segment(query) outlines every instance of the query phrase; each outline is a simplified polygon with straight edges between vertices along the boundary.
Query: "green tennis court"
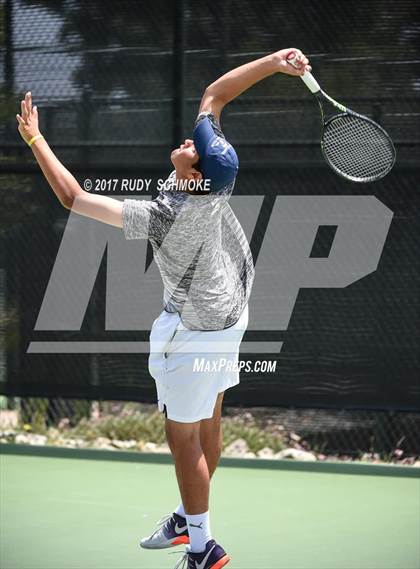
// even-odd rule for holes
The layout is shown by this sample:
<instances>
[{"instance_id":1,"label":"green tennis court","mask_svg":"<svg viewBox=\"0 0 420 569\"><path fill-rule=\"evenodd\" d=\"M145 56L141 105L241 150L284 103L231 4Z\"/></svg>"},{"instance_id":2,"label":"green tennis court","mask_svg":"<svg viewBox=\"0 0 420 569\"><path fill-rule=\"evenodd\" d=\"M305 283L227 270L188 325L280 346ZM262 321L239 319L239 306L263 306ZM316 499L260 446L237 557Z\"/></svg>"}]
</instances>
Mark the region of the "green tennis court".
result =
<instances>
[{"instance_id":1,"label":"green tennis court","mask_svg":"<svg viewBox=\"0 0 420 569\"><path fill-rule=\"evenodd\" d=\"M275 468L256 460L255 467L238 467L238 461L225 461L229 466L221 465L216 473L211 499L213 533L231 555L229 567L238 569L275 568L348 569L352 568L409 569L419 568L420 512L420 479L406 467L399 471L391 467L363 467L350 469L345 466L290 464ZM128 461L116 460L112 453L95 454L101 460L83 459L83 451L78 453L57 453L57 457L7 454L1 455L1 569L85 569L172 568L181 555L171 554L173 550L145 551L138 547L138 539L152 531L156 521L176 505L178 495L173 468L166 457L144 457Z\"/></svg>"}]
</instances>

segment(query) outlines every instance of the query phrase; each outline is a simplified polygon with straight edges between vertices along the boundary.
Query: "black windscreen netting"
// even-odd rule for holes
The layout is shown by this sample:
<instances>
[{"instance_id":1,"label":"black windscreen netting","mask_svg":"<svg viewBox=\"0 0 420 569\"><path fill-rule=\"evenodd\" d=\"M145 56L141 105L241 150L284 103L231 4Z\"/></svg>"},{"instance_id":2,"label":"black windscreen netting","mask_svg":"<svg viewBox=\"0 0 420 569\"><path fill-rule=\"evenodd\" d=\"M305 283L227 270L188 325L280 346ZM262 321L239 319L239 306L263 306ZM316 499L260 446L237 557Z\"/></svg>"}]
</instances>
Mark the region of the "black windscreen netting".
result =
<instances>
[{"instance_id":1,"label":"black windscreen netting","mask_svg":"<svg viewBox=\"0 0 420 569\"><path fill-rule=\"evenodd\" d=\"M223 130L238 152L241 167L235 189L236 195L259 198L258 219L250 238L255 261L259 258L277 196L374 196L394 214L377 269L349 286L300 288L288 325L276 330L250 329L245 337L246 342L283 341L281 353L243 354L244 359L277 360L276 373L242 373L240 386L227 394L227 402L249 405L303 405L345 407L415 409L419 406L418 375L419 240L418 153L420 144L419 103L418 3L413 0L341 3L338 11L323 2L176 2L46 1L12 0L2 4L3 47L0 71L0 111L1 259L0 288L1 328L0 387L3 394L145 400L155 401L154 386L147 369L147 354L123 353L27 353L31 343L148 342L147 327L115 331L105 330L105 302L110 269L105 249L80 329L34 329L63 237L69 213L58 204L17 134L14 118L22 92L30 88L39 110L42 130L58 156L79 180L163 179L170 171L169 152L190 134L203 90L222 73L242 63L289 45L299 47L309 55L315 76L332 97L379 122L391 136L397 149L397 163L390 175L375 184L362 186L340 179L324 165L320 148L320 119L317 104L299 79L275 75L255 86L224 110L222 117ZM313 246L313 256L328 257L334 238L320 228ZM128 197L117 183L117 191L96 188L108 195ZM146 266L152 267L149 249Z\"/></svg>"},{"instance_id":2,"label":"black windscreen netting","mask_svg":"<svg viewBox=\"0 0 420 569\"><path fill-rule=\"evenodd\" d=\"M255 404L350 405L364 407L416 408L418 398L418 351L419 335L417 318L419 273L418 252L418 195L415 185L417 170L397 170L376 184L377 194L395 214L377 271L345 288L305 288L299 292L287 330L272 331L248 330L245 341L284 341L280 354L244 354L242 358L278 360L275 373L242 373L241 386L227 394L228 400L237 403ZM49 194L40 176L26 176L20 190L16 185L14 191L26 203L20 212L20 222L13 225L3 241L3 299L7 302L5 335L8 358L2 389L7 392L46 395L59 394L71 396L154 400L154 386L148 373L146 355L126 354L26 354L30 342L103 342L108 341L147 342L148 331L105 331L105 312L107 259L104 255L80 331L33 330L56 259L66 222L66 214ZM245 169L240 175L237 184L243 194L255 194L256 184L259 194L269 195L263 203L260 221L255 230L251 244L254 254L260 249L277 190L288 195L335 195L343 183L323 168L304 168L291 172L287 169L254 173ZM319 232L314 245L320 258L329 254L328 233ZM35 203L29 198L35 192L42 193L44 202ZM361 193L360 186L355 184L352 194Z\"/></svg>"}]
</instances>

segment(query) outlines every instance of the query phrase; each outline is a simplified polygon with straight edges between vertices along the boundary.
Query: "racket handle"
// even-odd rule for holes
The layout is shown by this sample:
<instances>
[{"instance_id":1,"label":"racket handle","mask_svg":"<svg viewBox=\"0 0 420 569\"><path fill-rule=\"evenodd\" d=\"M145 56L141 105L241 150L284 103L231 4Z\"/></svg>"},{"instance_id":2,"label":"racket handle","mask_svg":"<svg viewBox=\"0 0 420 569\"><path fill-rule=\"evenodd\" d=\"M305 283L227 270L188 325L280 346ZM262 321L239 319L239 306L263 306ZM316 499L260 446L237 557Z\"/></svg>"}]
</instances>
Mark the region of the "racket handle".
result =
<instances>
[{"instance_id":1,"label":"racket handle","mask_svg":"<svg viewBox=\"0 0 420 569\"><path fill-rule=\"evenodd\" d=\"M300 77L305 84L312 93L316 93L321 90L321 89L318 83L311 73L307 71L305 71L305 73L301 76ZM287 59L288 63L290 63L293 67L298 68L295 63L297 58L297 54L295 54L295 56Z\"/></svg>"},{"instance_id":2,"label":"racket handle","mask_svg":"<svg viewBox=\"0 0 420 569\"><path fill-rule=\"evenodd\" d=\"M305 73L301 76L300 77L305 84L312 93L316 93L321 90L321 89L318 83L311 73L307 71L305 71Z\"/></svg>"}]
</instances>

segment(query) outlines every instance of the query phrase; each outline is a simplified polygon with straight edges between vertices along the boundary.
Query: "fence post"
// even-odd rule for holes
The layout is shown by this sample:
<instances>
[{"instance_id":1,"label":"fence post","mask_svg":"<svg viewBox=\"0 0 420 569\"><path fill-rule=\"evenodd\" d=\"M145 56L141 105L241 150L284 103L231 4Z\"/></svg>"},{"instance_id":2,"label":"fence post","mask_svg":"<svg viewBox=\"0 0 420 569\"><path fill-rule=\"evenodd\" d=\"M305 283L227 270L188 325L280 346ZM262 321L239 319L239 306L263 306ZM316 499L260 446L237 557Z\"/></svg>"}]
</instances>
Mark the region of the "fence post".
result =
<instances>
[{"instance_id":1,"label":"fence post","mask_svg":"<svg viewBox=\"0 0 420 569\"><path fill-rule=\"evenodd\" d=\"M6 0L4 8L5 22L5 49L4 66L5 88L5 95L6 101L14 96L14 79L13 56L12 49L13 51L13 11L12 0ZM11 137L11 128L12 120L5 120L5 133L6 141L10 141ZM6 104L6 108L8 108L9 104Z\"/></svg>"},{"instance_id":2,"label":"fence post","mask_svg":"<svg viewBox=\"0 0 420 569\"><path fill-rule=\"evenodd\" d=\"M185 4L184 0L177 0L174 3L174 32L173 55L173 122L172 141L173 147L179 146L182 140L184 123L184 92L185 70L185 58L184 54L185 46Z\"/></svg>"}]
</instances>

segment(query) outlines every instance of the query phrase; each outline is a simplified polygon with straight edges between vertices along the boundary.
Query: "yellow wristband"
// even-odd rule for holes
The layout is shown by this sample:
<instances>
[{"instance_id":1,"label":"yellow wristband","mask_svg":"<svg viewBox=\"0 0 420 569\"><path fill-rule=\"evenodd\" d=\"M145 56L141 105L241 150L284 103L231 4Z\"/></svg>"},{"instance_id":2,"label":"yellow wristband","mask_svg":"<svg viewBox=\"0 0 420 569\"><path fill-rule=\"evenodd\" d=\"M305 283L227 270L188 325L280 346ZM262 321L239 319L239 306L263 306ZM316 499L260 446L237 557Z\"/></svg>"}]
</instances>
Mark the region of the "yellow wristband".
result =
<instances>
[{"instance_id":1,"label":"yellow wristband","mask_svg":"<svg viewBox=\"0 0 420 569\"><path fill-rule=\"evenodd\" d=\"M44 137L42 136L44 135L39 134L37 135L36 135L29 140L27 144L30 146L32 146L33 143L37 140Z\"/></svg>"}]
</instances>

